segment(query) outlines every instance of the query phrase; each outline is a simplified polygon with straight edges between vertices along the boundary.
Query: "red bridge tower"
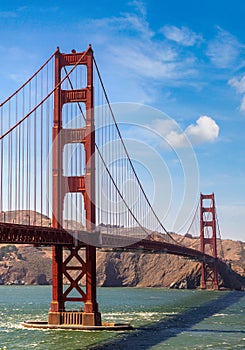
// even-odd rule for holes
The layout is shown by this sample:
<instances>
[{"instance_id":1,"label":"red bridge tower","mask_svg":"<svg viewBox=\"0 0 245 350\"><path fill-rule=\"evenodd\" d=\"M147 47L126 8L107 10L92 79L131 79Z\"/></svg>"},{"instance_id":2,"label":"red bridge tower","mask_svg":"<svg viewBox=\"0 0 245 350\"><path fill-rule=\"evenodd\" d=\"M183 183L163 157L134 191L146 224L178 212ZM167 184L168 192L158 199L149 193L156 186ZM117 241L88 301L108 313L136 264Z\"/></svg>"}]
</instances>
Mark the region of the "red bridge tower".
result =
<instances>
[{"instance_id":1,"label":"red bridge tower","mask_svg":"<svg viewBox=\"0 0 245 350\"><path fill-rule=\"evenodd\" d=\"M200 241L201 245L200 249L202 253L206 253L211 255L215 258L214 262L202 261L201 289L206 289L209 285L213 289L218 289L217 259L217 250L216 227L216 215L215 204L214 193L210 194L200 194ZM207 251L207 244L212 252Z\"/></svg>"},{"instance_id":2,"label":"red bridge tower","mask_svg":"<svg viewBox=\"0 0 245 350\"><path fill-rule=\"evenodd\" d=\"M52 206L52 226L55 228L62 228L63 218L64 196L69 192L79 192L83 195L86 215L86 230L92 235L95 229L95 168L94 159L95 143L93 105L93 52L90 46L85 52L77 53L75 51L69 54L60 53L58 48L55 57L55 85L56 89L54 93L54 114L52 138L53 139L52 158L52 163L53 167L52 174L53 181ZM70 249L68 257L64 258L64 251L66 247L58 245L53 247L52 270L53 289L51 306L49 314L49 324L77 324L93 326L101 325L101 319L96 298L96 247L87 245L85 249L86 260L82 258L79 253L80 249L79 245L74 244ZM84 144L86 167L84 176L73 176L65 177L62 172L63 154L64 145L71 142L80 143ZM65 103L77 103L80 102L84 103L86 107L86 123L84 128L76 129L66 129L62 127L62 108ZM80 89L63 90L61 84L61 74L62 68L69 66L73 67L79 65L84 65L87 69L87 86ZM65 310L65 302L84 302L84 312L73 312ZM65 291L63 287L63 279L64 275L71 284ZM79 284L84 275L86 278L86 290L84 291ZM76 278L72 277L71 271L76 271ZM76 290L76 298L70 292ZM77 264L71 265L71 264L75 259Z\"/></svg>"}]
</instances>

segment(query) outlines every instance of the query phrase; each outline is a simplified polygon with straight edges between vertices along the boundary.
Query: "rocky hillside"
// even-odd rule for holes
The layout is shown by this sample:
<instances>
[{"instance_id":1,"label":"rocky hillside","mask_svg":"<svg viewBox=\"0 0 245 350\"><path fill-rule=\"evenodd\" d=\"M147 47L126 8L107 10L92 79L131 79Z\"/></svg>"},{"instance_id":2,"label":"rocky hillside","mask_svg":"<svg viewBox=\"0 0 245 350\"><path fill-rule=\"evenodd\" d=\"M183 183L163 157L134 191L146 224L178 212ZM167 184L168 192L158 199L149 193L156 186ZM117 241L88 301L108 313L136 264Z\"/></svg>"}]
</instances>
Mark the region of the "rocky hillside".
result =
<instances>
[{"instance_id":1,"label":"rocky hillside","mask_svg":"<svg viewBox=\"0 0 245 350\"><path fill-rule=\"evenodd\" d=\"M99 286L126 286L149 287L194 288L198 287L200 283L200 264L177 256L165 254L118 253L98 251L97 256L97 281ZM51 266L52 259L51 248L38 248L28 245L0 245L0 284L49 284L52 282ZM227 268L221 268L220 284L224 287L235 289L245 289L245 242L228 240L218 241L218 250L219 256L222 256L227 263ZM11 212L0 213L0 221L46 226L50 226L50 219L37 213L30 211L15 211ZM199 244L197 240L189 235L183 237L179 235L173 234L174 238L178 241L192 248L199 249ZM63 224L72 229L82 229L81 225L75 222L67 222ZM153 234L150 239L158 240L162 240L162 236L158 234Z\"/></svg>"},{"instance_id":2,"label":"rocky hillside","mask_svg":"<svg viewBox=\"0 0 245 350\"><path fill-rule=\"evenodd\" d=\"M180 257L166 254L147 254L129 253L97 252L97 280L99 286L126 286L149 287L195 288L199 286L200 282L200 264ZM50 284L52 276L51 273L51 248L38 248L28 245L0 245L0 284L7 284L17 283L24 284ZM222 271L222 277L220 282L225 287L239 289L245 289L245 243L225 240L223 246L226 260L229 260L230 266L235 272L230 272L229 267L224 271Z\"/></svg>"},{"instance_id":3,"label":"rocky hillside","mask_svg":"<svg viewBox=\"0 0 245 350\"><path fill-rule=\"evenodd\" d=\"M181 257L165 254L109 253L106 254L98 253L98 265L97 272L98 284L102 286L127 286L150 287L191 288L196 288L200 285L201 271L201 264ZM225 288L238 289L245 290L245 243L228 240L224 240L222 243L224 259L227 263L226 267L223 266L219 267L220 274L219 277L219 285Z\"/></svg>"},{"instance_id":4,"label":"rocky hillside","mask_svg":"<svg viewBox=\"0 0 245 350\"><path fill-rule=\"evenodd\" d=\"M51 264L50 249L44 249L36 248L32 246L28 245L0 245L0 284L51 284Z\"/></svg>"}]
</instances>

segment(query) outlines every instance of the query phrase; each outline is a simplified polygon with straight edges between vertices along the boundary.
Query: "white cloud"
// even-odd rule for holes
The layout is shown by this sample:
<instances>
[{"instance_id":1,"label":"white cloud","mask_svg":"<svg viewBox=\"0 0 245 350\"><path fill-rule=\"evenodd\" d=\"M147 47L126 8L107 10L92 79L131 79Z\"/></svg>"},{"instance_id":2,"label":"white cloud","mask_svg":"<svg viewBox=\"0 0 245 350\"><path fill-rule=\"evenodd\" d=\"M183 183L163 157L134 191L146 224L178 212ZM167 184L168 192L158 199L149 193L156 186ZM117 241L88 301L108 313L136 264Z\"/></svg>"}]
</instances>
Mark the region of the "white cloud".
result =
<instances>
[{"instance_id":1,"label":"white cloud","mask_svg":"<svg viewBox=\"0 0 245 350\"><path fill-rule=\"evenodd\" d=\"M227 68L232 67L235 63L240 53L241 45L238 41L233 35L219 27L218 28L218 33L214 40L209 43L207 51L207 55L210 59L213 64L219 68Z\"/></svg>"},{"instance_id":2,"label":"white cloud","mask_svg":"<svg viewBox=\"0 0 245 350\"><path fill-rule=\"evenodd\" d=\"M191 46L195 45L198 42L202 40L202 36L192 31L188 28L183 26L179 28L175 26L164 26L161 30L161 31L165 36L168 39L176 42L184 46Z\"/></svg>"},{"instance_id":3,"label":"white cloud","mask_svg":"<svg viewBox=\"0 0 245 350\"><path fill-rule=\"evenodd\" d=\"M213 142L218 139L219 133L219 127L215 121L215 120L208 116L202 116L197 119L195 124L192 124L187 127L184 132L180 130L177 124L172 120L162 120L158 119L153 122L151 126L159 133L163 136L166 141L174 148L182 148L190 146L190 142L194 146L199 144L209 142L207 143Z\"/></svg>"},{"instance_id":4,"label":"white cloud","mask_svg":"<svg viewBox=\"0 0 245 350\"><path fill-rule=\"evenodd\" d=\"M207 116L201 116L196 122L196 123L197 124L188 126L185 132L187 136L188 136L192 143L196 144L204 142L211 142L215 141L218 137L219 133L219 127L217 124L211 117Z\"/></svg>"}]
</instances>

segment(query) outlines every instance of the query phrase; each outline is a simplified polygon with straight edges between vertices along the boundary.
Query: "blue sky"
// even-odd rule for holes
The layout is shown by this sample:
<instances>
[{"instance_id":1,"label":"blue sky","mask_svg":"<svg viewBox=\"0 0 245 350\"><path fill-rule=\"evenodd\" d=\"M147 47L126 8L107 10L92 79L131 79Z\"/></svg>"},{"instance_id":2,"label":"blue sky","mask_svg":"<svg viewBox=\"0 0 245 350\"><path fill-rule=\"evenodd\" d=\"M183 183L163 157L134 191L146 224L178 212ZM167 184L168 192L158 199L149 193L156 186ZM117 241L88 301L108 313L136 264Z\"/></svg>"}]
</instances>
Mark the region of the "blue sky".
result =
<instances>
[{"instance_id":1,"label":"blue sky","mask_svg":"<svg viewBox=\"0 0 245 350\"><path fill-rule=\"evenodd\" d=\"M222 237L227 238L244 240L245 194L245 163L244 159L245 143L244 137L245 119L245 1L239 0L234 2L209 0L201 3L196 1L157 0L145 1L65 1L4 1L0 0L0 52L1 56L0 83L0 100L4 99L34 72L59 45L62 52L70 52L72 48L83 51L91 42L111 102L128 102L145 104L165 113L179 124L181 130L174 128L166 129L166 123L159 117L141 120L139 115L133 120L118 119L123 122L139 123L156 131L163 137L168 140L178 153L185 148L183 130L189 138L197 158L200 176L200 191L206 193L215 192ZM159 149L160 154L167 154Z\"/></svg>"}]
</instances>

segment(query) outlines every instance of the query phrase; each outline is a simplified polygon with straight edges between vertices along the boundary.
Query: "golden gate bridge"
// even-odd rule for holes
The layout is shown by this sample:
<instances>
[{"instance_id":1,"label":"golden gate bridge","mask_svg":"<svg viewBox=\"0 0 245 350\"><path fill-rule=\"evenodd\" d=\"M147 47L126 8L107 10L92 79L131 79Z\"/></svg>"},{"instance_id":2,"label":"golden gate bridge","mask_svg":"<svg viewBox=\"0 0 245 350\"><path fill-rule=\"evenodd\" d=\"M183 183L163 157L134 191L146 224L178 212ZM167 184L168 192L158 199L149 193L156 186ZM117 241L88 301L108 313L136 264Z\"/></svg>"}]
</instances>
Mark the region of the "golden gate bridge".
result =
<instances>
[{"instance_id":1,"label":"golden gate bridge","mask_svg":"<svg viewBox=\"0 0 245 350\"><path fill-rule=\"evenodd\" d=\"M84 52L61 53L59 47L49 58L27 81L0 105L0 244L33 244L39 246L52 246L52 297L47 326L52 327L101 327L102 323L97 301L96 288L96 249L105 249L174 254L199 261L202 267L201 288L219 289L218 268L225 264L217 252L217 219L214 194L201 194L198 213L195 218L200 224L196 233L199 244L199 250L187 245L184 239L180 240L166 230L149 200L125 145L106 92L91 46ZM82 303L84 311L70 311L65 308L68 302ZM81 286L81 278L85 278L85 286ZM64 286L64 276L69 284Z\"/></svg>"}]
</instances>

